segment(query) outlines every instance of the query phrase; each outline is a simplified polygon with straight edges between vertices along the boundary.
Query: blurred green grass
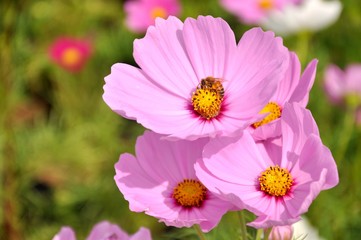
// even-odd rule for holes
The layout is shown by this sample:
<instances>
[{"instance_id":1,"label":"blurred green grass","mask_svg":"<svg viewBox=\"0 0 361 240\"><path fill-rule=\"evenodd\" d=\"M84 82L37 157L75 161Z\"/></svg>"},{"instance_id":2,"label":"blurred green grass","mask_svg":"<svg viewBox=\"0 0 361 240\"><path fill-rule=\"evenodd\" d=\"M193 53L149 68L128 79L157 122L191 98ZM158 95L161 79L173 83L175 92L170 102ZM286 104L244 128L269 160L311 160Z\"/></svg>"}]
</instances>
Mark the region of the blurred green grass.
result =
<instances>
[{"instance_id":1,"label":"blurred green grass","mask_svg":"<svg viewBox=\"0 0 361 240\"><path fill-rule=\"evenodd\" d=\"M123 1L108 0L22 1L18 0L0 2L0 45L1 53L0 118L1 124L0 137L2 184L0 194L3 207L8 196L3 186L12 187L12 201L15 206L13 214L18 215L17 229L23 233L20 239L36 240L52 238L64 224L75 228L79 239L84 238L96 222L106 219L118 224L130 233L137 231L140 226L150 227L156 239L167 239L175 228L166 228L155 219L142 214L130 212L127 204L114 183L114 164L118 159L120 153L127 152L133 153L135 140L144 130L134 122L120 118L108 108L102 100L103 77L109 74L111 65L117 62L135 63L132 56L132 44L134 39L143 37L128 31L124 23ZM342 67L354 62L361 62L361 2L357 0L343 0L343 13L337 23L320 32L311 35L306 59L301 59L304 65L313 58L319 58L317 78L311 93L309 106L318 124L323 141L337 158L341 183L335 188L321 193L311 206L307 216L325 239L357 239L361 231L361 189L358 185L361 181L361 166L360 127L354 127L344 108L330 105L322 88L323 71L328 64L334 63ZM87 37L93 41L93 55L82 72L74 74L69 73L50 62L47 52L50 44L59 36ZM236 18L223 10L216 0L204 1L183 0L182 19L204 15L220 16L230 24L238 39L250 26L240 25ZM284 38L285 45L292 50L299 51L299 36ZM222 226L238 225L233 214L229 213ZM344 152L339 153L340 143L345 138L351 139ZM0 211L2 226L9 209L2 207ZM216 238L224 238L215 231L210 234ZM3 226L0 231L0 239L5 234ZM6 185L8 176L12 184ZM10 168L13 174L5 173ZM186 229L183 236L189 236Z\"/></svg>"}]
</instances>

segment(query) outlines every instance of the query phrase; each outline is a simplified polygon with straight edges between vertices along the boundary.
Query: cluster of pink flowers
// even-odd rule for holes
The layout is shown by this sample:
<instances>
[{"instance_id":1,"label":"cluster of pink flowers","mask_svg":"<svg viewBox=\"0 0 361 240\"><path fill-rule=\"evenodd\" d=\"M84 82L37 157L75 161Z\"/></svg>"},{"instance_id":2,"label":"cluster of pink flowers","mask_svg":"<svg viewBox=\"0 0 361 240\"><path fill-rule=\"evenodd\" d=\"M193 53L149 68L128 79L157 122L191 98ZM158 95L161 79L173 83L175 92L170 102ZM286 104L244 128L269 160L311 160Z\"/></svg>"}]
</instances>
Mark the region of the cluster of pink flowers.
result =
<instances>
[{"instance_id":1,"label":"cluster of pink flowers","mask_svg":"<svg viewBox=\"0 0 361 240\"><path fill-rule=\"evenodd\" d=\"M94 226L86 240L151 240L151 234L149 230L145 228L141 228L138 232L130 236L116 225L106 221L102 221ZM69 227L62 227L59 233L56 234L53 238L53 240L76 240L75 232Z\"/></svg>"},{"instance_id":2,"label":"cluster of pink flowers","mask_svg":"<svg viewBox=\"0 0 361 240\"><path fill-rule=\"evenodd\" d=\"M126 118L134 120L149 129L137 139L134 156L128 153L121 154L119 161L115 165L115 181L132 211L145 213L155 217L169 226L189 227L197 223L205 233L215 227L226 212L247 209L258 217L248 225L257 228L266 228L289 225L300 220L320 191L334 187L338 182L337 167L330 151L321 141L316 123L310 111L306 109L310 90L315 79L317 60L312 60L302 74L298 57L284 46L281 38L257 28L247 31L237 44L233 31L223 19L200 15L197 19L187 18L184 23L175 17L156 19L155 26L149 27L144 38L134 40L134 59L140 68L121 63L114 64L110 73L105 79L103 99L113 111Z\"/></svg>"}]
</instances>

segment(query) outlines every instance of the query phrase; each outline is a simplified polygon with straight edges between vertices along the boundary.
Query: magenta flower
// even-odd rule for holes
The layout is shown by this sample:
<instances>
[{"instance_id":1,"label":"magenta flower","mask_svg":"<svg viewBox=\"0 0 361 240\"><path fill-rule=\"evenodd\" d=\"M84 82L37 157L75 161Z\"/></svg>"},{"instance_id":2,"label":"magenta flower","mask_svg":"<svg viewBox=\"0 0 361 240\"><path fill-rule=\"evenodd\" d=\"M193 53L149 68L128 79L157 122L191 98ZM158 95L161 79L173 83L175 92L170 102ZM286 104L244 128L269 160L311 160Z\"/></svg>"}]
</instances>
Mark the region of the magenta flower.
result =
<instances>
[{"instance_id":1,"label":"magenta flower","mask_svg":"<svg viewBox=\"0 0 361 240\"><path fill-rule=\"evenodd\" d=\"M300 2L300 0L243 0L241 1L237 0L220 0L221 5L227 10L240 18L240 20L248 24L258 24L262 22L268 15L269 11L274 10L278 10L282 9L285 5L290 4L294 4Z\"/></svg>"},{"instance_id":2,"label":"magenta flower","mask_svg":"<svg viewBox=\"0 0 361 240\"><path fill-rule=\"evenodd\" d=\"M124 7L126 14L126 23L129 28L135 32L145 32L150 25L154 25L155 19L158 17L162 18L166 18L171 15L176 16L180 15L181 8L178 0L134 0L125 2Z\"/></svg>"},{"instance_id":3,"label":"magenta flower","mask_svg":"<svg viewBox=\"0 0 361 240\"><path fill-rule=\"evenodd\" d=\"M91 45L89 41L81 39L77 39L65 37L61 37L56 40L50 47L49 52L50 57L53 61L66 70L72 72L77 72L81 70L84 66L86 62L89 58L91 54Z\"/></svg>"},{"instance_id":4,"label":"magenta flower","mask_svg":"<svg viewBox=\"0 0 361 240\"><path fill-rule=\"evenodd\" d=\"M282 139L275 141L264 141L264 143L255 143L248 131L244 131L243 137L233 138L214 139L205 147L203 161L199 161L195 167L197 176L209 190L213 192L223 199L230 201L240 208L245 208L257 215L258 219L248 224L256 228L268 228L273 226L288 225L300 220L300 215L306 212L312 202L321 191L335 186L338 182L337 168L331 153L329 149L323 145L319 136L317 126L310 112L295 103L285 105L281 121Z\"/></svg>"},{"instance_id":5,"label":"magenta flower","mask_svg":"<svg viewBox=\"0 0 361 240\"><path fill-rule=\"evenodd\" d=\"M290 63L286 73L280 83L269 103L264 107L260 113L264 114L269 113L266 117L260 121L254 123L250 129L252 131L254 128L253 137L257 140L263 140L269 138L277 137L281 135L280 119L282 115L282 110L287 102L291 103L295 102L301 104L299 105L306 108L309 97L309 93L313 85L315 79L317 64L317 60L315 59L310 62L304 71L304 73L300 77L301 65L296 53L290 52Z\"/></svg>"},{"instance_id":6,"label":"magenta flower","mask_svg":"<svg viewBox=\"0 0 361 240\"><path fill-rule=\"evenodd\" d=\"M237 46L234 35L229 26L223 19L201 16L197 19L187 18L184 24L177 18L157 19L156 25L149 28L145 37L134 42L134 58L141 69L125 64L120 63L113 65L111 73L105 79L104 93L103 98L112 110L124 117L137 120L137 122L157 133L168 135L168 137L192 140L202 137L221 135L231 135L244 129L261 117L257 114L269 101L288 67L289 59L289 52L282 44L282 39L274 37L273 32L264 32L258 28L253 29L245 33Z\"/></svg>"},{"instance_id":7,"label":"magenta flower","mask_svg":"<svg viewBox=\"0 0 361 240\"><path fill-rule=\"evenodd\" d=\"M110 223L106 221L102 221L94 226L90 234L86 239L89 240L151 240L151 234L149 230L145 228L141 228L138 232L130 236L122 230L116 225ZM52 240L76 240L75 234L73 230L69 227L62 227L60 232Z\"/></svg>"},{"instance_id":8,"label":"magenta flower","mask_svg":"<svg viewBox=\"0 0 361 240\"><path fill-rule=\"evenodd\" d=\"M202 157L202 152L204 145L209 141L206 139L200 139L192 142L184 140L174 141L161 140L162 136L152 132L146 131L143 136L139 137L136 144L136 157L126 153L121 155L119 161L115 165L116 174L115 179L117 186L129 203L130 210L137 212L144 212L149 215L157 218L168 226L183 227L189 227L195 224L199 224L202 230L206 232L210 230L217 225L223 215L234 206L219 199L206 189L202 183L197 178L193 167L195 162Z\"/></svg>"},{"instance_id":9,"label":"magenta flower","mask_svg":"<svg viewBox=\"0 0 361 240\"><path fill-rule=\"evenodd\" d=\"M328 96L332 102L337 103L341 103L348 96L355 96L359 99L361 99L361 64L353 64L346 67L345 71L342 71L339 67L335 65L328 65L325 71L324 82L325 89Z\"/></svg>"}]
</instances>

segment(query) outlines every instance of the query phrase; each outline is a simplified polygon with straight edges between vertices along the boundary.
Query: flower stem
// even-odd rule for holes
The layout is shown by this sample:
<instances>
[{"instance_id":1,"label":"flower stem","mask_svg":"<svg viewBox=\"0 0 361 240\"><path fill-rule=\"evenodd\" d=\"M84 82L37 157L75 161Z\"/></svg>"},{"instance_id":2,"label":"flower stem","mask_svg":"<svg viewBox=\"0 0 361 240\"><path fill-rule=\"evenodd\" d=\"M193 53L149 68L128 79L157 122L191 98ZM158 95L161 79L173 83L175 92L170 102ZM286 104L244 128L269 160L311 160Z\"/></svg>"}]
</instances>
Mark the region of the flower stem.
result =
<instances>
[{"instance_id":1,"label":"flower stem","mask_svg":"<svg viewBox=\"0 0 361 240\"><path fill-rule=\"evenodd\" d=\"M268 240L269 238L269 236L271 232L272 228L268 228L263 230L264 232L264 240Z\"/></svg>"},{"instance_id":2,"label":"flower stem","mask_svg":"<svg viewBox=\"0 0 361 240\"><path fill-rule=\"evenodd\" d=\"M257 229L256 240L261 240L261 236L263 231L262 229Z\"/></svg>"},{"instance_id":3,"label":"flower stem","mask_svg":"<svg viewBox=\"0 0 361 240\"><path fill-rule=\"evenodd\" d=\"M198 236L200 240L206 240L206 238L204 234L201 230L199 226L200 225L194 225L194 229L195 229Z\"/></svg>"},{"instance_id":4,"label":"flower stem","mask_svg":"<svg viewBox=\"0 0 361 240\"><path fill-rule=\"evenodd\" d=\"M310 33L306 31L301 31L298 36L297 51L300 61L303 67L307 62L307 58L309 50L309 42L311 35Z\"/></svg>"},{"instance_id":5,"label":"flower stem","mask_svg":"<svg viewBox=\"0 0 361 240\"><path fill-rule=\"evenodd\" d=\"M247 231L246 224L244 216L243 211L238 211L239 219L240 219L241 231L241 239L243 240L247 240Z\"/></svg>"},{"instance_id":6,"label":"flower stem","mask_svg":"<svg viewBox=\"0 0 361 240\"><path fill-rule=\"evenodd\" d=\"M341 135L337 140L338 142L337 151L335 154L335 159L339 165L343 158L344 159L349 143L353 134L352 134L354 130L355 125L355 121L354 116L355 112L353 108L349 108L347 112L345 114L341 130Z\"/></svg>"}]
</instances>

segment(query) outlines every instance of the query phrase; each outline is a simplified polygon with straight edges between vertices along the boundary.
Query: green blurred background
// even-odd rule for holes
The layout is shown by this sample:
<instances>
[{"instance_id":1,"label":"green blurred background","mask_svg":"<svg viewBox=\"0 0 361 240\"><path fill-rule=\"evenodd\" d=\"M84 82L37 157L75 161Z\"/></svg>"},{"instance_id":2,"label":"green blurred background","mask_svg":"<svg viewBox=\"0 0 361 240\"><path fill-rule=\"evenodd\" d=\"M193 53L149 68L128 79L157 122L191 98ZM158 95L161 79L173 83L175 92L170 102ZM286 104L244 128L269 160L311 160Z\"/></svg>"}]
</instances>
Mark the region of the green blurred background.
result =
<instances>
[{"instance_id":1,"label":"green blurred background","mask_svg":"<svg viewBox=\"0 0 361 240\"><path fill-rule=\"evenodd\" d=\"M110 110L102 100L104 77L109 74L111 65L117 62L133 64L132 49L133 40L144 35L129 32L124 22L123 1L107 0L22 1L16 0L0 2L0 142L1 156L0 175L2 179L0 189L0 238L6 240L26 239L33 240L51 239L64 224L74 228L79 239L84 239L94 224L106 219L117 224L130 233L134 233L141 225L150 228L155 239L189 239L188 231L169 228L142 213L129 212L128 205L114 183L114 164L118 159L120 153L127 152L133 153L136 137L143 133L143 128L134 122L121 118ZM308 40L296 35L284 38L285 45L290 49L299 53L304 67L313 58L319 58L317 78L311 93L309 106L318 124L323 141L332 151L339 167L340 183L336 188L321 193L312 205L306 216L325 239L358 239L361 234L361 174L361 127L355 124L352 110L346 106L336 107L330 104L322 88L323 72L327 64L334 63L342 67L350 63L361 62L361 2L357 0L344 0L342 14L337 23L320 32L308 35ZM48 48L58 36L84 37L92 41L93 53L83 70L77 73L69 73L49 60ZM200 15L222 16L231 26L238 39L250 26L241 25L235 17L224 11L216 0L202 1L182 0L182 20ZM222 227L232 229L238 227L235 214L230 212L222 222ZM217 236L218 229L208 236ZM223 239L219 236L213 239Z\"/></svg>"}]
</instances>

